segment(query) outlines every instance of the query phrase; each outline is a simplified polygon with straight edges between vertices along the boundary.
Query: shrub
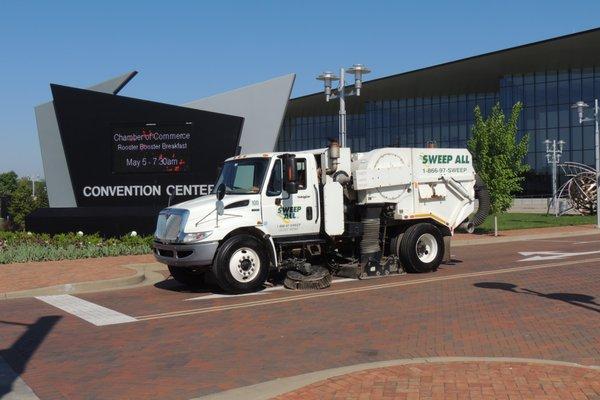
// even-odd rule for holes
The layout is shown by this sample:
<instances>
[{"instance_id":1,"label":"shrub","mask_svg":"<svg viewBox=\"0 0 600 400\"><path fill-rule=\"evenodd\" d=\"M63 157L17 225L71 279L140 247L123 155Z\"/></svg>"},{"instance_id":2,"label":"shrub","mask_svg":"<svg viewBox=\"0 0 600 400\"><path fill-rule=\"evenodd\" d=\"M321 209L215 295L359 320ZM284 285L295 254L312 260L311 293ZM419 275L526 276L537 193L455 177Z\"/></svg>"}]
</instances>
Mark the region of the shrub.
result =
<instances>
[{"instance_id":1,"label":"shrub","mask_svg":"<svg viewBox=\"0 0 600 400\"><path fill-rule=\"evenodd\" d=\"M126 235L120 238L114 238L104 239L96 234L80 236L74 233L57 234L53 236L45 234L35 234L22 232L0 232L0 264L20 262L88 258L110 256L147 254L151 253L152 236L143 237Z\"/></svg>"},{"instance_id":2,"label":"shrub","mask_svg":"<svg viewBox=\"0 0 600 400\"><path fill-rule=\"evenodd\" d=\"M48 207L48 199L44 181L35 182L36 196L34 197L32 192L31 181L26 178L22 178L17 181L16 186L11 194L8 210L14 229L21 230L25 228L25 217L37 209L44 207Z\"/></svg>"}]
</instances>

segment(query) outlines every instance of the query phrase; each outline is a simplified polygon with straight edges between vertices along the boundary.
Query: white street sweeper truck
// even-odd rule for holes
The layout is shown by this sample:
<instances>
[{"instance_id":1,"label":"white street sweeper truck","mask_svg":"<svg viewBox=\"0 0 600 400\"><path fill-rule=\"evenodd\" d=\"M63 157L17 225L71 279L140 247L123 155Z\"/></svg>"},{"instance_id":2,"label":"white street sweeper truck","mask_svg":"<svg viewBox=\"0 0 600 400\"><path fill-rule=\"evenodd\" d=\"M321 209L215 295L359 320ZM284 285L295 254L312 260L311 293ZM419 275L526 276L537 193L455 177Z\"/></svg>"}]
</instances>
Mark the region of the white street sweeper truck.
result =
<instances>
[{"instance_id":1,"label":"white street sweeper truck","mask_svg":"<svg viewBox=\"0 0 600 400\"><path fill-rule=\"evenodd\" d=\"M328 286L333 276L364 278L405 272L426 272L435 270L444 259L449 259L450 238L459 226L469 229L483 221L489 208L489 196L475 174L470 153L465 149L419 148L383 148L356 154L333 141L328 148L290 153L270 153L239 155L226 160L212 194L166 208L158 216L154 245L156 260L169 266L173 279L189 285L199 285L206 273L211 273L222 290L233 293L250 292L261 288L269 277L285 277L284 284L293 289L315 289ZM480 204L475 214L477 197Z\"/></svg>"}]
</instances>

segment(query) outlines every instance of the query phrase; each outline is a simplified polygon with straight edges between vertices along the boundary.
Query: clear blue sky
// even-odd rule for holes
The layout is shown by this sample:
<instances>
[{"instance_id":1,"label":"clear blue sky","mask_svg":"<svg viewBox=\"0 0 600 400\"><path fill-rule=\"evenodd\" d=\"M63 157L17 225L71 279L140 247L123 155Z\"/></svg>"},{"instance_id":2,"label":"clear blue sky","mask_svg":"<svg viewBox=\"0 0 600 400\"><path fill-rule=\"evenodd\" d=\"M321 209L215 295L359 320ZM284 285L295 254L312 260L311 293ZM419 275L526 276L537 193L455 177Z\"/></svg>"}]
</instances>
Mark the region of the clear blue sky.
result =
<instances>
[{"instance_id":1,"label":"clear blue sky","mask_svg":"<svg viewBox=\"0 0 600 400\"><path fill-rule=\"evenodd\" d=\"M313 1L110 1L22 1L0 0L0 172L12 169L22 175L43 174L33 107L51 99L49 82L79 87L85 87L134 69L141 73L121 92L122 95L177 104L293 72L297 74L294 96L322 90L314 76L323 70L359 62L369 65L374 71L368 78L380 77L600 26L600 2L555 0L539 1L349 1L335 2ZM335 4L344 5L341 13L336 12Z\"/></svg>"}]
</instances>

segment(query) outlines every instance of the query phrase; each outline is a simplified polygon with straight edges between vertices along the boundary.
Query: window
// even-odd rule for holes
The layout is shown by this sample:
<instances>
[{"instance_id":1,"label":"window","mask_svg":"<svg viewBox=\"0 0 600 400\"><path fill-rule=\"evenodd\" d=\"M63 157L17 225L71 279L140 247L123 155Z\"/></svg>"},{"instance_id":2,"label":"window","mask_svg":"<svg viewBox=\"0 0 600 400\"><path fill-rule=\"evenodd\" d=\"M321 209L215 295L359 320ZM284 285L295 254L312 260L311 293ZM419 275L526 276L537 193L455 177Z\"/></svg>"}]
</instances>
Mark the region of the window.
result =
<instances>
[{"instance_id":1,"label":"window","mask_svg":"<svg viewBox=\"0 0 600 400\"><path fill-rule=\"evenodd\" d=\"M266 191L267 196L277 196L281 194L282 190L282 169L281 160L278 159L274 164L268 186L267 187L267 193Z\"/></svg>"},{"instance_id":2,"label":"window","mask_svg":"<svg viewBox=\"0 0 600 400\"><path fill-rule=\"evenodd\" d=\"M569 91L569 81L560 81L558 85L558 102L561 104L569 104L570 106Z\"/></svg>"},{"instance_id":3,"label":"window","mask_svg":"<svg viewBox=\"0 0 600 400\"><path fill-rule=\"evenodd\" d=\"M227 194L245 194L258 193L263 182L269 161L268 159L249 158L249 159L229 161L225 163L220 176L215 186L215 190L221 183L225 184Z\"/></svg>"},{"instance_id":4,"label":"window","mask_svg":"<svg viewBox=\"0 0 600 400\"><path fill-rule=\"evenodd\" d=\"M297 159L296 161L297 177L297 184L298 190L302 190L306 189L307 185L307 176L306 163L306 159Z\"/></svg>"}]
</instances>

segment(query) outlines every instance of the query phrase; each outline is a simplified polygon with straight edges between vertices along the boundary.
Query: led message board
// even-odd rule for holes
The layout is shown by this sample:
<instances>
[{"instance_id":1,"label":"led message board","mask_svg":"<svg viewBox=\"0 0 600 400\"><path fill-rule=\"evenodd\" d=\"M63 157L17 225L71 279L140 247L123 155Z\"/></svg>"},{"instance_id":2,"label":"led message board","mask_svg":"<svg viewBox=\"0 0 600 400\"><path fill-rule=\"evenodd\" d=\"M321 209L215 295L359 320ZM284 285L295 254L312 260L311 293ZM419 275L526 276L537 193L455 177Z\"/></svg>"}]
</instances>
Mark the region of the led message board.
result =
<instances>
[{"instance_id":1,"label":"led message board","mask_svg":"<svg viewBox=\"0 0 600 400\"><path fill-rule=\"evenodd\" d=\"M171 173L186 172L190 170L191 158L190 148L193 122L174 123L116 124L112 126L111 138L112 144L112 172L117 174L126 173Z\"/></svg>"}]
</instances>

